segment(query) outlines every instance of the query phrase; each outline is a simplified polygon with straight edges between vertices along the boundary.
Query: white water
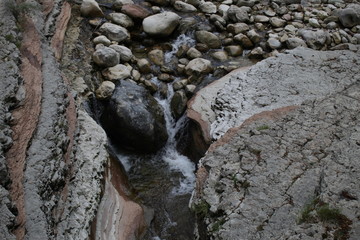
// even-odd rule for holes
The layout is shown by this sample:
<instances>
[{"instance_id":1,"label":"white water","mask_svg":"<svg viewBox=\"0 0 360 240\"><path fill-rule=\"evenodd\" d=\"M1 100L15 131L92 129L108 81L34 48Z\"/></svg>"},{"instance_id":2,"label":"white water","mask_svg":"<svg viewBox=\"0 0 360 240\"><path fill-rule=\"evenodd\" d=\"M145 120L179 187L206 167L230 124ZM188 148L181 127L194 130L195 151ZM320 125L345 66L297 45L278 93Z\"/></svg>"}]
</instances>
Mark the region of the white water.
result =
<instances>
[{"instance_id":1,"label":"white water","mask_svg":"<svg viewBox=\"0 0 360 240\"><path fill-rule=\"evenodd\" d=\"M173 42L172 46L172 50L166 53L165 54L165 62L168 63L170 62L173 57L179 49L181 45L189 45L187 46L192 47L194 46L196 42L193 37L188 36L184 34L182 34L177 37L177 39Z\"/></svg>"}]
</instances>

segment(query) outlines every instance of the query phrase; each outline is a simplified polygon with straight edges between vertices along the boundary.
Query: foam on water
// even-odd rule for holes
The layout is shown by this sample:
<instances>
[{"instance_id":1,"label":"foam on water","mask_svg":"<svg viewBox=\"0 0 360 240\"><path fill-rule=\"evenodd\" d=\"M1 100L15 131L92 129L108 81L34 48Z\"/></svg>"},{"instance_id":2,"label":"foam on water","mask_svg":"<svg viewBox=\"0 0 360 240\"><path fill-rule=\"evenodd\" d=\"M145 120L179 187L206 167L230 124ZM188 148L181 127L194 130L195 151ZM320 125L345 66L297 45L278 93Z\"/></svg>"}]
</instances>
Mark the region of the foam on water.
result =
<instances>
[{"instance_id":1,"label":"foam on water","mask_svg":"<svg viewBox=\"0 0 360 240\"><path fill-rule=\"evenodd\" d=\"M186 44L191 47L195 45L195 41L193 37L183 34L182 34L177 37L177 38L172 44L172 50L166 53L165 54L165 62L168 63L170 62L172 58L176 53L179 49L180 46Z\"/></svg>"}]
</instances>

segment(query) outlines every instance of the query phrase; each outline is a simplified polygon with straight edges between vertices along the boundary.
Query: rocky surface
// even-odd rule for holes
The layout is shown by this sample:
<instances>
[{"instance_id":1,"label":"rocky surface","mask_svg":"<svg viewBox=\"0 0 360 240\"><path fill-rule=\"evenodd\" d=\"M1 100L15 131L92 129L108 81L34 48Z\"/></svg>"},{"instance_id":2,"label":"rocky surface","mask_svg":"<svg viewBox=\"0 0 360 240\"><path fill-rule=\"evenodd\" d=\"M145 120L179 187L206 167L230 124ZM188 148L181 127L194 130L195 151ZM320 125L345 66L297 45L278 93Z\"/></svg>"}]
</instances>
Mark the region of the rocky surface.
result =
<instances>
[{"instance_id":1,"label":"rocky surface","mask_svg":"<svg viewBox=\"0 0 360 240\"><path fill-rule=\"evenodd\" d=\"M206 234L211 239L356 239L360 238L359 211L359 161L355 160L359 157L359 110L360 106L359 81L352 84L336 93L322 99L306 101L298 107L287 107L263 112L248 119L241 127L232 129L221 139L212 146L206 156L201 161L196 190L192 201L193 207L205 224Z\"/></svg>"}]
</instances>

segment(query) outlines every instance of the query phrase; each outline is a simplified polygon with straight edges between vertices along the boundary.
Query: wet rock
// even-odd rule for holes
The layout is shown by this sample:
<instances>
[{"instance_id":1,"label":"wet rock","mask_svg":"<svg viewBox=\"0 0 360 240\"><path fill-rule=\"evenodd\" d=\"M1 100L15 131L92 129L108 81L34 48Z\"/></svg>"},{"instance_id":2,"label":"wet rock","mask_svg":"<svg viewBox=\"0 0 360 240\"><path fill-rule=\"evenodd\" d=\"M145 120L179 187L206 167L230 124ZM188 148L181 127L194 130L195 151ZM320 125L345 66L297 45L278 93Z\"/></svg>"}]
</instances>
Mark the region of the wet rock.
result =
<instances>
[{"instance_id":1,"label":"wet rock","mask_svg":"<svg viewBox=\"0 0 360 240\"><path fill-rule=\"evenodd\" d=\"M215 13L217 12L217 8L216 5L211 2L202 2L201 4L200 2L199 8L203 13L207 13L212 14L210 13Z\"/></svg>"},{"instance_id":2,"label":"wet rock","mask_svg":"<svg viewBox=\"0 0 360 240\"><path fill-rule=\"evenodd\" d=\"M189 98L190 97L194 94L196 87L196 85L190 84L188 85L186 85L184 91L185 89L186 96Z\"/></svg>"},{"instance_id":3,"label":"wet rock","mask_svg":"<svg viewBox=\"0 0 360 240\"><path fill-rule=\"evenodd\" d=\"M112 141L122 147L139 152L154 152L161 148L166 142L168 136L167 135L164 116L162 108L152 96L142 87L127 81L121 81L119 86L117 86L113 94L105 108L101 118L102 125L107 132Z\"/></svg>"},{"instance_id":4,"label":"wet rock","mask_svg":"<svg viewBox=\"0 0 360 240\"><path fill-rule=\"evenodd\" d=\"M202 58L195 58L188 63L185 68L185 71L187 75L199 75L209 73L213 70L212 67L212 65L210 61Z\"/></svg>"},{"instance_id":5,"label":"wet rock","mask_svg":"<svg viewBox=\"0 0 360 240\"><path fill-rule=\"evenodd\" d=\"M141 77L141 73L135 69L134 68L131 72L132 79L136 81L139 81Z\"/></svg>"},{"instance_id":6,"label":"wet rock","mask_svg":"<svg viewBox=\"0 0 360 240\"><path fill-rule=\"evenodd\" d=\"M174 79L170 74L164 73L162 73L158 75L158 79L161 81L165 82L169 83L167 82L172 82Z\"/></svg>"},{"instance_id":7,"label":"wet rock","mask_svg":"<svg viewBox=\"0 0 360 240\"><path fill-rule=\"evenodd\" d=\"M112 43L111 42L106 36L100 35L102 36L99 36L93 39L93 43L96 44L102 44L106 46L108 46Z\"/></svg>"},{"instance_id":8,"label":"wet rock","mask_svg":"<svg viewBox=\"0 0 360 240\"><path fill-rule=\"evenodd\" d=\"M173 5L174 7L177 11L190 13L191 12L195 12L197 11L196 7L193 6L193 5L180 1L175 1Z\"/></svg>"},{"instance_id":9,"label":"wet rock","mask_svg":"<svg viewBox=\"0 0 360 240\"><path fill-rule=\"evenodd\" d=\"M131 70L126 66L122 64L118 64L116 65L108 68L102 71L102 75L103 75L105 79L107 79L111 81L119 80L123 80L129 78L131 75Z\"/></svg>"},{"instance_id":10,"label":"wet rock","mask_svg":"<svg viewBox=\"0 0 360 240\"><path fill-rule=\"evenodd\" d=\"M187 83L187 80L185 79L183 80L177 81L172 84L173 86L174 91L180 90L181 89L185 87Z\"/></svg>"},{"instance_id":11,"label":"wet rock","mask_svg":"<svg viewBox=\"0 0 360 240\"><path fill-rule=\"evenodd\" d=\"M180 17L175 13L171 12L165 12L157 14L148 17L143 20L143 26L144 32L145 32L150 35L155 36L165 37L171 35L172 33L179 24Z\"/></svg>"},{"instance_id":12,"label":"wet rock","mask_svg":"<svg viewBox=\"0 0 360 240\"><path fill-rule=\"evenodd\" d=\"M143 58L137 61L137 65L139 69L140 72L143 73L150 73L151 71L151 65L149 61L147 59Z\"/></svg>"},{"instance_id":13,"label":"wet rock","mask_svg":"<svg viewBox=\"0 0 360 240\"><path fill-rule=\"evenodd\" d=\"M231 56L235 57L240 56L242 55L243 51L242 47L238 45L229 45L231 46L227 46L224 48L227 53Z\"/></svg>"},{"instance_id":14,"label":"wet rock","mask_svg":"<svg viewBox=\"0 0 360 240\"><path fill-rule=\"evenodd\" d=\"M265 23L269 22L269 17L262 15L258 15L254 16L254 21L260 23Z\"/></svg>"},{"instance_id":15,"label":"wet rock","mask_svg":"<svg viewBox=\"0 0 360 240\"><path fill-rule=\"evenodd\" d=\"M238 0L236 4L236 5L240 7L242 6L253 7L256 3L257 2L259 1L257 0Z\"/></svg>"},{"instance_id":16,"label":"wet rock","mask_svg":"<svg viewBox=\"0 0 360 240\"><path fill-rule=\"evenodd\" d=\"M108 46L113 49L117 52L119 53L120 57L120 61L123 62L128 62L133 59L134 55L133 57L132 51L128 48L124 46L120 45L113 44L113 45Z\"/></svg>"},{"instance_id":17,"label":"wet rock","mask_svg":"<svg viewBox=\"0 0 360 240\"><path fill-rule=\"evenodd\" d=\"M171 100L170 107L171 107L171 111L175 119L179 119L185 111L187 102L188 100L186 96L186 94L184 90L179 90L178 92L177 90Z\"/></svg>"},{"instance_id":18,"label":"wet rock","mask_svg":"<svg viewBox=\"0 0 360 240\"><path fill-rule=\"evenodd\" d=\"M247 32L247 35L252 42L252 43L256 44L260 42L261 41L261 37L255 30L251 30Z\"/></svg>"},{"instance_id":19,"label":"wet rock","mask_svg":"<svg viewBox=\"0 0 360 240\"><path fill-rule=\"evenodd\" d=\"M80 7L80 11L83 16L88 17L103 17L104 15L101 9L98 4L95 0L83 0Z\"/></svg>"},{"instance_id":20,"label":"wet rock","mask_svg":"<svg viewBox=\"0 0 360 240\"><path fill-rule=\"evenodd\" d=\"M250 39L244 34L241 33L239 34L235 36L234 35L234 40L239 43L240 43L241 46L247 49L252 48L254 45Z\"/></svg>"},{"instance_id":21,"label":"wet rock","mask_svg":"<svg viewBox=\"0 0 360 240\"><path fill-rule=\"evenodd\" d=\"M188 57L188 58L192 59L196 58L200 58L202 55L202 53L195 48L194 49L193 47L189 49L186 54Z\"/></svg>"},{"instance_id":22,"label":"wet rock","mask_svg":"<svg viewBox=\"0 0 360 240\"><path fill-rule=\"evenodd\" d=\"M169 5L170 1L168 0L151 0L148 2L154 3L156 5L161 6L165 6Z\"/></svg>"},{"instance_id":23,"label":"wet rock","mask_svg":"<svg viewBox=\"0 0 360 240\"><path fill-rule=\"evenodd\" d=\"M195 33L195 37L198 42L205 44L210 48L214 48L214 49L222 47L221 46L221 41L219 38L219 37L212 33L207 31L198 31L196 32Z\"/></svg>"},{"instance_id":24,"label":"wet rock","mask_svg":"<svg viewBox=\"0 0 360 240\"><path fill-rule=\"evenodd\" d=\"M187 32L191 29L193 29L197 22L195 18L191 17L187 17L180 20L178 28L177 27L177 32L183 34Z\"/></svg>"},{"instance_id":25,"label":"wet rock","mask_svg":"<svg viewBox=\"0 0 360 240\"><path fill-rule=\"evenodd\" d=\"M125 40L130 38L130 34L127 29L118 25L110 23L104 23L100 28L99 30L106 36L111 40L114 41L121 42Z\"/></svg>"},{"instance_id":26,"label":"wet rock","mask_svg":"<svg viewBox=\"0 0 360 240\"><path fill-rule=\"evenodd\" d=\"M93 53L93 59L96 64L100 66L107 67L112 67L119 63L120 59L120 57L118 53L114 50L111 48L107 47L103 47L101 48L100 48Z\"/></svg>"},{"instance_id":27,"label":"wet rock","mask_svg":"<svg viewBox=\"0 0 360 240\"><path fill-rule=\"evenodd\" d=\"M148 56L150 60L151 61L156 65L160 66L164 65L164 52L162 50L158 49L155 49L151 51L148 54Z\"/></svg>"},{"instance_id":28,"label":"wet rock","mask_svg":"<svg viewBox=\"0 0 360 240\"><path fill-rule=\"evenodd\" d=\"M310 18L309 21L309 25L316 28L320 28L321 26L318 21L318 20L314 18Z\"/></svg>"},{"instance_id":29,"label":"wet rock","mask_svg":"<svg viewBox=\"0 0 360 240\"><path fill-rule=\"evenodd\" d=\"M299 35L303 37L309 47L315 49L319 49L323 48L326 43L328 38L329 38L329 33L322 30L315 30L317 31L307 30L302 29L300 30L299 31Z\"/></svg>"},{"instance_id":30,"label":"wet rock","mask_svg":"<svg viewBox=\"0 0 360 240\"><path fill-rule=\"evenodd\" d=\"M143 19L147 17L151 14L147 9L136 4L126 4L121 7L121 11L133 19Z\"/></svg>"},{"instance_id":31,"label":"wet rock","mask_svg":"<svg viewBox=\"0 0 360 240\"><path fill-rule=\"evenodd\" d=\"M249 9L246 7L238 7L234 5L231 5L227 12L228 18L235 23L240 22L249 22L249 13L248 15Z\"/></svg>"},{"instance_id":32,"label":"wet rock","mask_svg":"<svg viewBox=\"0 0 360 240\"><path fill-rule=\"evenodd\" d=\"M126 5L127 4L133 4L135 3L131 0L114 0L114 2L112 8L117 11L121 11L122 6Z\"/></svg>"},{"instance_id":33,"label":"wet rock","mask_svg":"<svg viewBox=\"0 0 360 240\"><path fill-rule=\"evenodd\" d=\"M338 16L341 23L344 27L350 27L350 28L356 25L360 25L360 5L358 4L354 4L353 3L352 8L347 8L339 11Z\"/></svg>"},{"instance_id":34,"label":"wet rock","mask_svg":"<svg viewBox=\"0 0 360 240\"><path fill-rule=\"evenodd\" d=\"M296 37L294 38L289 38L286 40L286 44L289 49L293 49L300 46L303 47L307 47L307 46L304 40L301 39Z\"/></svg>"},{"instance_id":35,"label":"wet rock","mask_svg":"<svg viewBox=\"0 0 360 240\"><path fill-rule=\"evenodd\" d=\"M133 21L130 17L125 14L121 13L111 13L108 15L110 20L115 23L125 28L129 28L134 26L134 22Z\"/></svg>"},{"instance_id":36,"label":"wet rock","mask_svg":"<svg viewBox=\"0 0 360 240\"><path fill-rule=\"evenodd\" d=\"M151 94L153 94L158 91L158 89L157 85L149 80L145 80L144 83L144 84L146 88L147 89L149 90Z\"/></svg>"},{"instance_id":37,"label":"wet rock","mask_svg":"<svg viewBox=\"0 0 360 240\"><path fill-rule=\"evenodd\" d=\"M115 84L113 82L109 81L104 81L104 83L103 81L98 89L97 89L95 93L97 98L102 100L110 98L115 88Z\"/></svg>"}]
</instances>

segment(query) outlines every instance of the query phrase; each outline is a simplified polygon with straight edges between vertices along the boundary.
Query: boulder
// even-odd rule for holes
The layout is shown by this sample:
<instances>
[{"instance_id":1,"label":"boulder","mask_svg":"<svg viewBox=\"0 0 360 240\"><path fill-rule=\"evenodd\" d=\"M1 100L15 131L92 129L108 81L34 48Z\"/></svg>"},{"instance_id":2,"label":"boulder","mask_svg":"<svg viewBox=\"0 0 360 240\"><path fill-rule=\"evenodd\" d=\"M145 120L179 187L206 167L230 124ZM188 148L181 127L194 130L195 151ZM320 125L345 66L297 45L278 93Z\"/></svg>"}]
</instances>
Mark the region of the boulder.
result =
<instances>
[{"instance_id":1,"label":"boulder","mask_svg":"<svg viewBox=\"0 0 360 240\"><path fill-rule=\"evenodd\" d=\"M212 33L207 31L196 31L195 33L195 37L198 42L205 44L210 48L216 49L221 47L221 41L219 38L219 37Z\"/></svg>"},{"instance_id":2,"label":"boulder","mask_svg":"<svg viewBox=\"0 0 360 240\"><path fill-rule=\"evenodd\" d=\"M186 108L188 99L184 90L180 90L175 92L173 97L172 97L170 105L172 114L176 120L180 118L184 112Z\"/></svg>"},{"instance_id":3,"label":"boulder","mask_svg":"<svg viewBox=\"0 0 360 240\"><path fill-rule=\"evenodd\" d=\"M100 119L102 124L102 125L113 143L121 147L137 152L144 152L146 153L155 152L161 148L166 143L168 136L162 107L158 103L150 94L146 89L131 82L122 80L115 90L107 105L105 107Z\"/></svg>"},{"instance_id":4,"label":"boulder","mask_svg":"<svg viewBox=\"0 0 360 240\"><path fill-rule=\"evenodd\" d=\"M244 34L241 33L234 36L234 40L239 43L240 43L241 46L247 49L252 48L254 45L250 39Z\"/></svg>"},{"instance_id":5,"label":"boulder","mask_svg":"<svg viewBox=\"0 0 360 240\"><path fill-rule=\"evenodd\" d=\"M295 37L293 38L289 38L286 40L286 44L289 49L293 49L297 47L307 47L307 46L304 40L303 40L299 38Z\"/></svg>"},{"instance_id":6,"label":"boulder","mask_svg":"<svg viewBox=\"0 0 360 240\"><path fill-rule=\"evenodd\" d=\"M131 50L130 49L126 47L121 45L114 44L109 46L109 47L113 49L117 52L119 53L120 57L120 61L122 62L126 62L130 61L134 57Z\"/></svg>"},{"instance_id":7,"label":"boulder","mask_svg":"<svg viewBox=\"0 0 360 240\"><path fill-rule=\"evenodd\" d=\"M344 27L348 27L350 28L357 25L360 25L360 6L359 4L355 4L354 3L353 8L347 8L339 11L338 14L339 19L341 23Z\"/></svg>"},{"instance_id":8,"label":"boulder","mask_svg":"<svg viewBox=\"0 0 360 240\"><path fill-rule=\"evenodd\" d=\"M115 84L113 82L109 81L106 81L102 82L98 89L95 92L97 98L102 100L110 98L112 94L115 89Z\"/></svg>"},{"instance_id":9,"label":"boulder","mask_svg":"<svg viewBox=\"0 0 360 240\"><path fill-rule=\"evenodd\" d=\"M302 29L300 30L299 31L299 35L303 37L309 47L316 50L322 49L325 45L330 37L328 32L323 30L317 30L315 31Z\"/></svg>"},{"instance_id":10,"label":"boulder","mask_svg":"<svg viewBox=\"0 0 360 240\"><path fill-rule=\"evenodd\" d=\"M118 13L114 12L115 13L111 13L108 15L110 20L115 23L125 28L133 27L134 25L134 23L132 19L128 16L127 15L122 13Z\"/></svg>"},{"instance_id":11,"label":"boulder","mask_svg":"<svg viewBox=\"0 0 360 240\"><path fill-rule=\"evenodd\" d=\"M107 67L112 67L119 63L120 59L120 57L118 53L114 50L111 48L107 47L103 47L98 49L93 53L93 59L96 64L100 66Z\"/></svg>"},{"instance_id":12,"label":"boulder","mask_svg":"<svg viewBox=\"0 0 360 240\"><path fill-rule=\"evenodd\" d=\"M227 12L228 18L235 23L242 22L249 22L249 16L248 11L250 10L246 7L238 7L234 5L231 5Z\"/></svg>"},{"instance_id":13,"label":"boulder","mask_svg":"<svg viewBox=\"0 0 360 240\"><path fill-rule=\"evenodd\" d=\"M133 19L140 19L140 20L144 19L150 15L152 13L145 8L136 4L126 4L121 7L121 12L125 13L127 15Z\"/></svg>"},{"instance_id":14,"label":"boulder","mask_svg":"<svg viewBox=\"0 0 360 240\"><path fill-rule=\"evenodd\" d=\"M188 12L188 13L192 12L196 12L197 11L196 7L193 6L193 5L180 1L175 1L175 3L173 5L176 10L180 12Z\"/></svg>"},{"instance_id":15,"label":"boulder","mask_svg":"<svg viewBox=\"0 0 360 240\"><path fill-rule=\"evenodd\" d=\"M185 71L187 75L199 75L208 73L212 72L212 65L210 61L202 58L195 58L188 63L185 68Z\"/></svg>"},{"instance_id":16,"label":"boulder","mask_svg":"<svg viewBox=\"0 0 360 240\"><path fill-rule=\"evenodd\" d=\"M108 22L102 25L99 30L106 36L111 40L114 41L121 42L125 40L130 38L130 34L127 29L118 25L112 23L108 23Z\"/></svg>"},{"instance_id":17,"label":"boulder","mask_svg":"<svg viewBox=\"0 0 360 240\"><path fill-rule=\"evenodd\" d=\"M203 13L207 13L212 14L210 13L215 13L217 12L217 8L215 4L211 2L202 2L201 4L200 2L199 8Z\"/></svg>"},{"instance_id":18,"label":"boulder","mask_svg":"<svg viewBox=\"0 0 360 240\"><path fill-rule=\"evenodd\" d=\"M281 48L282 44L281 43L278 39L274 38L269 38L267 41L268 46L272 49L277 49Z\"/></svg>"},{"instance_id":19,"label":"boulder","mask_svg":"<svg viewBox=\"0 0 360 240\"><path fill-rule=\"evenodd\" d=\"M176 13L170 12L161 12L163 13L156 14L148 17L144 19L142 24L143 26L144 32L152 36L166 37L167 36L171 35L172 33L179 24L180 18Z\"/></svg>"},{"instance_id":20,"label":"boulder","mask_svg":"<svg viewBox=\"0 0 360 240\"><path fill-rule=\"evenodd\" d=\"M104 14L98 4L95 0L83 0L80 7L80 11L82 16L87 17L103 17L104 15Z\"/></svg>"},{"instance_id":21,"label":"boulder","mask_svg":"<svg viewBox=\"0 0 360 240\"><path fill-rule=\"evenodd\" d=\"M106 36L100 35L102 36L99 36L93 39L93 43L96 45L98 44L102 44L106 46L108 46L112 43L111 42Z\"/></svg>"},{"instance_id":22,"label":"boulder","mask_svg":"<svg viewBox=\"0 0 360 240\"><path fill-rule=\"evenodd\" d=\"M128 78L131 76L131 72L129 68L126 66L122 64L118 64L116 65L103 70L101 74L105 77L104 78L112 81L119 80L123 80Z\"/></svg>"}]
</instances>

